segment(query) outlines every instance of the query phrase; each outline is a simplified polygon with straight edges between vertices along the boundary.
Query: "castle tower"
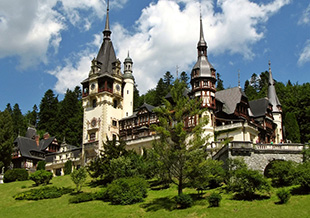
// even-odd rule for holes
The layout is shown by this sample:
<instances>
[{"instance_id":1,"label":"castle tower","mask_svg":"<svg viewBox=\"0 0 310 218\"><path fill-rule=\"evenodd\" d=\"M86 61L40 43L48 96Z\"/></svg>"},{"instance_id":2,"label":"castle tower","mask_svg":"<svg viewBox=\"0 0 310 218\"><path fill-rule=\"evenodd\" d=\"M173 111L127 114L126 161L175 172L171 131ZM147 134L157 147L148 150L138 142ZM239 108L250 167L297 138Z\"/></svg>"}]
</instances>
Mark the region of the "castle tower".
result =
<instances>
[{"instance_id":1,"label":"castle tower","mask_svg":"<svg viewBox=\"0 0 310 218\"><path fill-rule=\"evenodd\" d=\"M209 119L209 124L205 128L205 133L213 135L214 119L214 111L216 108L215 99L216 85L215 87L216 79L216 71L209 61L207 55L207 44L204 38L203 28L202 24L202 20L200 16L200 37L199 41L197 45L198 57L197 61L192 70L191 75L191 81L192 89L191 93L193 97L200 98L202 101L202 106L208 109L205 114Z\"/></svg>"},{"instance_id":2,"label":"castle tower","mask_svg":"<svg viewBox=\"0 0 310 218\"><path fill-rule=\"evenodd\" d=\"M277 127L275 131L275 143L279 143L283 141L283 132L282 107L280 102L277 96L275 88L275 83L273 79L271 69L271 64L269 60L269 76L268 93L268 97L269 101L272 105L272 112L274 119L274 121L277 125Z\"/></svg>"},{"instance_id":3,"label":"castle tower","mask_svg":"<svg viewBox=\"0 0 310 218\"><path fill-rule=\"evenodd\" d=\"M124 100L124 95L128 91L133 95L133 80L131 68L132 64L129 60L125 63L130 62L130 71L126 69L125 78L121 71L121 62L116 57L114 48L110 37L112 32L111 32L109 24L109 2L107 8L107 12L105 26L103 33L103 41L98 53L97 57L92 60L91 67L88 78L82 81L83 90L82 97L84 111L83 124L83 149L84 161L86 162L99 155L99 151L103 149L103 142L109 138L110 140L117 137L119 133L119 126L118 121L124 117L124 105L126 105L126 110L128 114L132 114L132 108L129 107L127 101L132 102L132 97L128 100Z\"/></svg>"},{"instance_id":4,"label":"castle tower","mask_svg":"<svg viewBox=\"0 0 310 218\"><path fill-rule=\"evenodd\" d=\"M134 78L132 74L132 68L133 62L129 55L129 51L126 60L125 58L124 65L124 75L123 75L125 86L124 84L123 95L124 100L123 107L123 116L124 118L132 115L133 113L133 107L134 87Z\"/></svg>"}]
</instances>

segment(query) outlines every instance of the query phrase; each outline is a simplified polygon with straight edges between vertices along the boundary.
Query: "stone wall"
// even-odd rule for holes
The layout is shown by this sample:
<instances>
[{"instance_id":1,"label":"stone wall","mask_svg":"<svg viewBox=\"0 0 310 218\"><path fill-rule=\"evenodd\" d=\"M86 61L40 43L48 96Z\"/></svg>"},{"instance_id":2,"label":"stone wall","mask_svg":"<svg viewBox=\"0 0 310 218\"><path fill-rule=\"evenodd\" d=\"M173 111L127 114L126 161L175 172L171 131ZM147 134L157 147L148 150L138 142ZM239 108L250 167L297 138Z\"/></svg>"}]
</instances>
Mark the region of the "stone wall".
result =
<instances>
[{"instance_id":1,"label":"stone wall","mask_svg":"<svg viewBox=\"0 0 310 218\"><path fill-rule=\"evenodd\" d=\"M263 173L266 167L271 161L276 160L283 160L287 161L290 160L299 163L301 163L303 159L303 155L300 153L285 153L273 151L272 153L262 153L250 152L250 155L232 155L230 150L229 152L229 158L238 158L242 157L250 169L258 170Z\"/></svg>"}]
</instances>

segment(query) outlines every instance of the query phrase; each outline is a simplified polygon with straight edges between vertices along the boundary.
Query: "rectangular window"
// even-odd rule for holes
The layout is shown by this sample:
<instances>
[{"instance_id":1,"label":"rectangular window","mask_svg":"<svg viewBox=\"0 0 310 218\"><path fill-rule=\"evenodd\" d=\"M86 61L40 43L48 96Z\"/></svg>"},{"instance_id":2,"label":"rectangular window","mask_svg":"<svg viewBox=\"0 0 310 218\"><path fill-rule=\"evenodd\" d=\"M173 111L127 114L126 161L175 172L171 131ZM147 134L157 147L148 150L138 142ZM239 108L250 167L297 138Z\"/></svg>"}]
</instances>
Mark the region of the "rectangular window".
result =
<instances>
[{"instance_id":1,"label":"rectangular window","mask_svg":"<svg viewBox=\"0 0 310 218\"><path fill-rule=\"evenodd\" d=\"M127 94L129 94L129 90L127 90Z\"/></svg>"},{"instance_id":2,"label":"rectangular window","mask_svg":"<svg viewBox=\"0 0 310 218\"><path fill-rule=\"evenodd\" d=\"M116 127L117 125L117 121L113 120L112 121L112 125Z\"/></svg>"}]
</instances>

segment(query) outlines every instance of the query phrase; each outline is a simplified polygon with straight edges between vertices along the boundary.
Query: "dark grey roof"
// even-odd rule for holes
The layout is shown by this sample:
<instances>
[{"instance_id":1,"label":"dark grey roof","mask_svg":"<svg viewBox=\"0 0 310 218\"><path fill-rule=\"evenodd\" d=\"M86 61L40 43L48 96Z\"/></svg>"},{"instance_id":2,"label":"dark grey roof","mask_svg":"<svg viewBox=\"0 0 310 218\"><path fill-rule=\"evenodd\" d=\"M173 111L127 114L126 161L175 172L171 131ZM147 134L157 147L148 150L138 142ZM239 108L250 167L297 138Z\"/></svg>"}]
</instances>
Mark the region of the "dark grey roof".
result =
<instances>
[{"instance_id":1,"label":"dark grey roof","mask_svg":"<svg viewBox=\"0 0 310 218\"><path fill-rule=\"evenodd\" d=\"M245 93L244 93L240 87L235 87L233 88L232 88L216 92L215 94L215 98L219 101L223 102L224 103L223 107L223 111L228 114L230 114L234 113L235 110L238 103L240 103L242 96L246 97Z\"/></svg>"},{"instance_id":2,"label":"dark grey roof","mask_svg":"<svg viewBox=\"0 0 310 218\"><path fill-rule=\"evenodd\" d=\"M38 157L31 154L31 152L35 152L40 153L44 155L44 151L43 153L40 149L40 146L37 146L36 141L26 137L22 137L20 136L15 139L14 143L20 151L22 157L32 158L37 159L43 160L45 158Z\"/></svg>"},{"instance_id":3,"label":"dark grey roof","mask_svg":"<svg viewBox=\"0 0 310 218\"><path fill-rule=\"evenodd\" d=\"M102 64L100 72L103 74L106 73L111 74L113 73L112 68L112 63L116 62L117 61L114 48L111 40L104 40L98 53L96 60L98 61Z\"/></svg>"},{"instance_id":4,"label":"dark grey roof","mask_svg":"<svg viewBox=\"0 0 310 218\"><path fill-rule=\"evenodd\" d=\"M143 108L145 108L150 112L152 112L155 107L156 106L149 105L151 104L144 103L143 105L139 107L138 111Z\"/></svg>"},{"instance_id":5,"label":"dark grey roof","mask_svg":"<svg viewBox=\"0 0 310 218\"><path fill-rule=\"evenodd\" d=\"M183 92L183 96L188 96L190 92L191 91L187 88L185 88ZM165 99L173 98L172 97L171 92L169 92L165 97Z\"/></svg>"},{"instance_id":6,"label":"dark grey roof","mask_svg":"<svg viewBox=\"0 0 310 218\"><path fill-rule=\"evenodd\" d=\"M40 148L41 151L45 150L53 141L55 138L56 137L51 137L47 139L41 139L39 144Z\"/></svg>"},{"instance_id":7,"label":"dark grey roof","mask_svg":"<svg viewBox=\"0 0 310 218\"><path fill-rule=\"evenodd\" d=\"M34 139L36 135L36 129L32 127L28 127L26 134L26 137L29 138Z\"/></svg>"},{"instance_id":8,"label":"dark grey roof","mask_svg":"<svg viewBox=\"0 0 310 218\"><path fill-rule=\"evenodd\" d=\"M265 114L266 114L269 103L268 99L267 98L263 98L261 99L260 99L252 101L249 102L250 108L252 112L253 116L254 117L258 117L265 116Z\"/></svg>"},{"instance_id":9,"label":"dark grey roof","mask_svg":"<svg viewBox=\"0 0 310 218\"><path fill-rule=\"evenodd\" d=\"M268 97L269 101L272 105L273 109L273 112L281 112L278 106L281 106L281 104L277 96L275 88L275 83L273 79L271 70L269 67L269 80L268 93Z\"/></svg>"}]
</instances>

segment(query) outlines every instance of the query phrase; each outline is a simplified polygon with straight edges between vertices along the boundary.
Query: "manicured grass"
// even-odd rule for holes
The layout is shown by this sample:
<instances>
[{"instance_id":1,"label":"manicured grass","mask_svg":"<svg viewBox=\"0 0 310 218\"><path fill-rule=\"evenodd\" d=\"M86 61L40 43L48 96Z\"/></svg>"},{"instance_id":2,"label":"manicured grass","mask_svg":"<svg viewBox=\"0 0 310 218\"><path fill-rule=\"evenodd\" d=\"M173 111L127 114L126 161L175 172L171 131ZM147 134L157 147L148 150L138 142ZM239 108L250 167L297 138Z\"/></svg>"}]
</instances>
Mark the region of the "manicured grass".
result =
<instances>
[{"instance_id":1,"label":"manicured grass","mask_svg":"<svg viewBox=\"0 0 310 218\"><path fill-rule=\"evenodd\" d=\"M242 201L232 200L230 195L226 194L222 194L223 198L218 208L209 208L206 199L195 201L194 207L182 210L174 209L173 197L177 194L177 189L173 187L163 190L149 190L148 196L144 202L132 205L121 206L117 205L112 205L108 202L96 201L86 202L78 204L69 204L68 199L72 196L66 195L59 198L35 201L18 200L14 200L12 196L17 193L33 188L34 181L24 181L5 184L0 184L0 218L17 217L58 217L116 217L167 217L171 218L176 217L226 217L261 217L265 218L274 217L278 218L285 217L309 217L310 211L310 195L298 195L292 196L288 203L284 205L275 204L278 200L275 194L277 190L273 190L270 199L249 201ZM62 177L57 177L52 179L51 184L58 187L75 187L69 176ZM93 188L86 185L81 190L85 192L94 192L99 191L100 187ZM192 189L185 189L185 193L195 195L196 191ZM26 188L21 187L26 186Z\"/></svg>"}]
</instances>

